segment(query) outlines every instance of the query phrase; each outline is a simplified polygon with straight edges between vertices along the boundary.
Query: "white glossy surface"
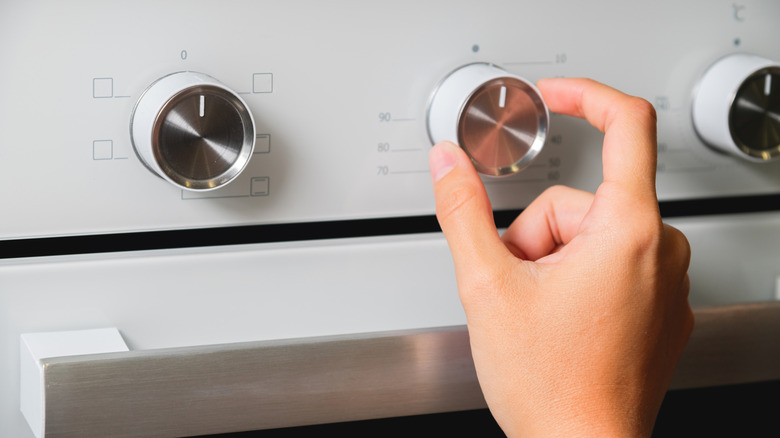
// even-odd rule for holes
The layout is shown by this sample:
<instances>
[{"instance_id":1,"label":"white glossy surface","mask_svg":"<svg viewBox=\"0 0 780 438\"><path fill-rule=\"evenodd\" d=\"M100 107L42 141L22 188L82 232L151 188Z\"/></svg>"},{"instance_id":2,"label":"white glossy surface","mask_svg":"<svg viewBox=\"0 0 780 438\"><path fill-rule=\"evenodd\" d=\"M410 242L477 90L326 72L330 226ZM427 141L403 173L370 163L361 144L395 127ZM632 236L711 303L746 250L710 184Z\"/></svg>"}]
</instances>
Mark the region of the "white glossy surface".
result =
<instances>
[{"instance_id":1,"label":"white glossy surface","mask_svg":"<svg viewBox=\"0 0 780 438\"><path fill-rule=\"evenodd\" d=\"M117 328L96 328L97 329L38 333L25 333L20 336L20 364L21 370L20 393L20 409L36 438L42 438L45 434L45 410L44 371L40 360L48 358L100 353L121 352L128 350Z\"/></svg>"},{"instance_id":2,"label":"white glossy surface","mask_svg":"<svg viewBox=\"0 0 780 438\"><path fill-rule=\"evenodd\" d=\"M74 1L18 0L0 4L0 96L0 173L5 177L0 192L6 211L24 212L0 218L0 239L253 224L281 223L432 214L433 202L426 159L430 145L424 116L435 85L454 68L475 62L489 62L533 82L547 76L588 76L649 100L658 108L660 150L658 184L661 200L780 192L780 163L755 164L714 152L698 139L690 119L693 87L710 65L727 54L743 52L780 60L780 2L747 0L736 17L731 2L689 1L632 2L600 0L597 4L559 0L539 2L494 0L465 2L399 0L388 4L346 1L292 3L280 1ZM204 194L186 193L151 175L133 153L129 139L130 113L141 92L159 77L185 70L205 72L241 95L256 118L257 131L266 147L254 155L243 174L225 188ZM488 186L496 209L521 208L550 185L559 183L594 191L601 175L601 134L579 120L552 115L548 143L531 168ZM268 182L267 196L252 196L252 180Z\"/></svg>"}]
</instances>

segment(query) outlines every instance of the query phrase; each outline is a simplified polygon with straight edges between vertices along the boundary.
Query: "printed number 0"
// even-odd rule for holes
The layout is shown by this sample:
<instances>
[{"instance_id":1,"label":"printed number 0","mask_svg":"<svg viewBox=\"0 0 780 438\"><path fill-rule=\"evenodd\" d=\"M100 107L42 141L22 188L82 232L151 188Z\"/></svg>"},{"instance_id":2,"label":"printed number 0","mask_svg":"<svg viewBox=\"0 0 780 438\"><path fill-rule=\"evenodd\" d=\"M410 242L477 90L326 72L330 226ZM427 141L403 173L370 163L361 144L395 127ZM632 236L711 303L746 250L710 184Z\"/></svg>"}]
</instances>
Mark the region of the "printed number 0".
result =
<instances>
[{"instance_id":1,"label":"printed number 0","mask_svg":"<svg viewBox=\"0 0 780 438\"><path fill-rule=\"evenodd\" d=\"M180 52L180 56L182 60L186 60L188 55L188 54L186 50L183 50Z\"/></svg>"}]
</instances>

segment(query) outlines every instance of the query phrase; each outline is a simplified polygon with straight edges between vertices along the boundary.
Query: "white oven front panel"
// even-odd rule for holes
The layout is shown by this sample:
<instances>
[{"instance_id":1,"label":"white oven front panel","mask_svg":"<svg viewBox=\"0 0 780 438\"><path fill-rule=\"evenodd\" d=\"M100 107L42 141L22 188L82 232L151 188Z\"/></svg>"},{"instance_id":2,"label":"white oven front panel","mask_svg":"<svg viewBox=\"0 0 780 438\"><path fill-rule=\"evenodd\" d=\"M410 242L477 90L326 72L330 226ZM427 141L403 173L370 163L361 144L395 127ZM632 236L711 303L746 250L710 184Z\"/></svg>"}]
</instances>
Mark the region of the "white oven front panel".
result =
<instances>
[{"instance_id":1,"label":"white oven front panel","mask_svg":"<svg viewBox=\"0 0 780 438\"><path fill-rule=\"evenodd\" d=\"M482 2L396 1L390 3L350 1L314 2L239 1L153 2L38 1L6 2L0 7L0 54L4 67L0 72L0 172L4 179L0 192L5 208L0 239L424 215L434 212L426 156L431 145L426 126L426 108L437 83L450 72L468 63L487 62L532 81L549 76L589 76L655 103L659 117L658 187L660 200L691 199L780 192L780 163L758 164L713 151L698 139L691 121L692 94L699 78L719 57L742 52L780 61L779 3L771 1L601 2ZM130 114L143 91L156 80L179 71L196 71L213 77L244 99L256 123L256 147L246 169L233 182L215 191L193 192L172 185L145 168L130 141ZM532 165L515 176L486 180L496 209L521 209L547 186L560 183L592 191L600 181L600 134L579 120L552 115L547 145Z\"/></svg>"}]
</instances>

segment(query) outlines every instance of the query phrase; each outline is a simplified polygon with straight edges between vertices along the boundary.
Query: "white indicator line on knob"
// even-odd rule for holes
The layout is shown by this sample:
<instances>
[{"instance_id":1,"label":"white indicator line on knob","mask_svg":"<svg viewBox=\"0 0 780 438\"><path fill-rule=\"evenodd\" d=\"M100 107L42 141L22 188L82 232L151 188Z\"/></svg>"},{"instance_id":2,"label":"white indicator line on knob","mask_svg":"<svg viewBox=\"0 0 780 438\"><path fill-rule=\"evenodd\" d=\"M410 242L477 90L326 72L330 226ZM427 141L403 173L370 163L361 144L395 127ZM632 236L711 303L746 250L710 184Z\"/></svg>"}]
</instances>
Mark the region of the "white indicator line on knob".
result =
<instances>
[{"instance_id":1,"label":"white indicator line on knob","mask_svg":"<svg viewBox=\"0 0 780 438\"><path fill-rule=\"evenodd\" d=\"M201 94L200 98L199 115L200 117L204 117L205 113L205 96Z\"/></svg>"},{"instance_id":2,"label":"white indicator line on knob","mask_svg":"<svg viewBox=\"0 0 780 438\"><path fill-rule=\"evenodd\" d=\"M771 93L771 81L772 75L768 73L765 77L764 90L764 94L768 97Z\"/></svg>"},{"instance_id":3,"label":"white indicator line on knob","mask_svg":"<svg viewBox=\"0 0 780 438\"><path fill-rule=\"evenodd\" d=\"M506 103L506 90L507 92L506 86L502 86L500 90L499 100L498 104L500 108L504 108Z\"/></svg>"}]
</instances>

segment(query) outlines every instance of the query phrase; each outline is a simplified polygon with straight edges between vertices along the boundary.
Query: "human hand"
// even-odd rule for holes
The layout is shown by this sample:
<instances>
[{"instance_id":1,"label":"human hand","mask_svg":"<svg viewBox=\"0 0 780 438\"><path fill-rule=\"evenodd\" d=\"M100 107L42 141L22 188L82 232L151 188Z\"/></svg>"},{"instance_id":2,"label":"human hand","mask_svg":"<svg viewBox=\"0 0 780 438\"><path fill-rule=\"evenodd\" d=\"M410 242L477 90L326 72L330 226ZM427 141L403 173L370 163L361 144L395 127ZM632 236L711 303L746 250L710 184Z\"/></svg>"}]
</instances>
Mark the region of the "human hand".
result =
<instances>
[{"instance_id":1,"label":"human hand","mask_svg":"<svg viewBox=\"0 0 780 438\"><path fill-rule=\"evenodd\" d=\"M466 314L473 358L481 387L492 414L508 436L649 436L676 364L693 327L693 315L688 302L690 248L683 234L661 222L655 190L656 146L656 117L651 104L588 79L545 79L537 84L551 111L584 118L605 134L603 149L603 181L594 195L564 187L552 187L539 196L500 237L493 222L491 207L483 185L464 151L450 143L440 143L429 152L437 215L454 260L460 298Z\"/></svg>"}]
</instances>

